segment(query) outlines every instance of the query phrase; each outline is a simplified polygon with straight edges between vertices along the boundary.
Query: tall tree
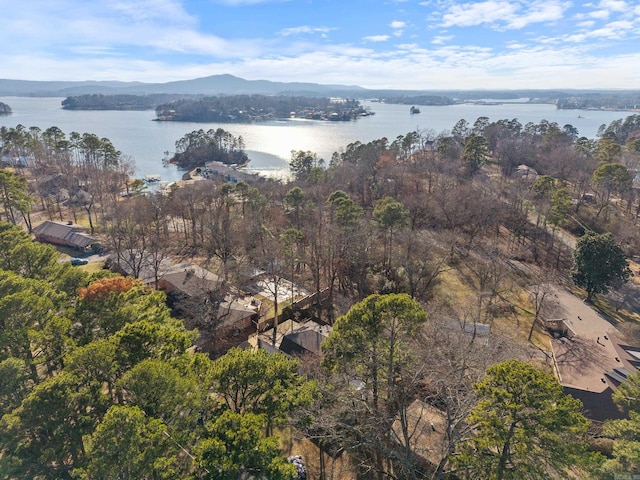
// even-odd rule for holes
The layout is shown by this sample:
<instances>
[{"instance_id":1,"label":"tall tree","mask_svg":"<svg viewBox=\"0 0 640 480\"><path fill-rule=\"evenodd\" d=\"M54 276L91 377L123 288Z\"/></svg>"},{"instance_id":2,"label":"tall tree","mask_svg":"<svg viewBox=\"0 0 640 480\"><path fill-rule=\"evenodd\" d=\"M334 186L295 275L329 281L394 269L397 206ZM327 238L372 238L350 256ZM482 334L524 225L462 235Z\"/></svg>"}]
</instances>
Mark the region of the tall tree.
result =
<instances>
[{"instance_id":1,"label":"tall tree","mask_svg":"<svg viewBox=\"0 0 640 480\"><path fill-rule=\"evenodd\" d=\"M398 411L398 406L408 407L407 402L398 401L406 396L405 383L411 366L415 362L410 344L428 318L418 302L404 294L376 295L368 297L353 306L347 313L336 320L333 330L322 345L323 365L329 370L347 377L351 385L357 384L359 391L353 393L353 415L359 416L353 420L357 426L351 432L358 444L365 446L360 450L380 479L393 469L385 453L391 446L390 439L394 421L406 411Z\"/></svg>"},{"instance_id":2,"label":"tall tree","mask_svg":"<svg viewBox=\"0 0 640 480\"><path fill-rule=\"evenodd\" d=\"M628 169L624 165L616 163L607 163L597 168L593 173L592 182L598 192L599 204L598 214L608 206L612 194L615 193L622 195L631 188L633 179Z\"/></svg>"},{"instance_id":3,"label":"tall tree","mask_svg":"<svg viewBox=\"0 0 640 480\"><path fill-rule=\"evenodd\" d=\"M305 381L297 372L300 363L279 353L271 354L262 349L254 351L235 348L228 351L225 355L214 362L211 368L212 387L220 396L229 411L240 414L247 413L264 414L268 434L271 434L272 427L282 422L294 409L311 401L315 388L315 383Z\"/></svg>"},{"instance_id":4,"label":"tall tree","mask_svg":"<svg viewBox=\"0 0 640 480\"><path fill-rule=\"evenodd\" d=\"M462 156L463 161L469 171L470 175L475 175L487 161L489 156L488 144L486 139L479 135L471 135L466 138L464 149Z\"/></svg>"},{"instance_id":5,"label":"tall tree","mask_svg":"<svg viewBox=\"0 0 640 480\"><path fill-rule=\"evenodd\" d=\"M587 294L586 302L591 302L595 294L602 293L608 293L611 288L615 288L626 282L631 274L627 259L622 249L616 242L611 233L596 234L595 232L588 232L578 239L574 253L574 263L572 271L572 277L575 284L585 289Z\"/></svg>"},{"instance_id":6,"label":"tall tree","mask_svg":"<svg viewBox=\"0 0 640 480\"><path fill-rule=\"evenodd\" d=\"M317 154L310 151L301 151L291 150L290 171L296 180L307 181L312 174L317 169L321 169L324 162L322 159L318 159Z\"/></svg>"},{"instance_id":7,"label":"tall tree","mask_svg":"<svg viewBox=\"0 0 640 480\"><path fill-rule=\"evenodd\" d=\"M176 472L169 468L171 462L168 458L170 450L170 441L165 434L166 428L162 421L148 416L137 406L118 406L114 405L109 410L102 421L87 439L87 463L84 468L76 469L73 473L80 479L114 480L131 479L166 479L175 478Z\"/></svg>"},{"instance_id":8,"label":"tall tree","mask_svg":"<svg viewBox=\"0 0 640 480\"><path fill-rule=\"evenodd\" d=\"M202 473L195 478L211 480L235 480L241 478L253 478L257 480L290 480L295 478L296 469L293 464L287 462L280 454L276 437L263 438L262 431L265 416L251 413L239 414L231 411L227 411L205 425L207 435L196 444L194 452L199 460L199 467L207 473Z\"/></svg>"},{"instance_id":9,"label":"tall tree","mask_svg":"<svg viewBox=\"0 0 640 480\"><path fill-rule=\"evenodd\" d=\"M30 232L31 230L31 221L30 217L31 205L33 200L27 192L27 181L26 177L17 175L7 169L0 169L0 200L2 203L6 220L14 225L18 223L17 213L20 213Z\"/></svg>"},{"instance_id":10,"label":"tall tree","mask_svg":"<svg viewBox=\"0 0 640 480\"><path fill-rule=\"evenodd\" d=\"M547 478L553 471L562 476L565 470L587 461L585 436L590 422L580 413L582 406L581 402L563 393L561 386L554 377L518 360L508 360L488 368L485 378L474 386L479 402L469 415L468 420L474 427L476 435L461 445L459 454L453 459L457 467L456 476L466 479L483 478L493 480L535 478Z\"/></svg>"},{"instance_id":11,"label":"tall tree","mask_svg":"<svg viewBox=\"0 0 640 480\"><path fill-rule=\"evenodd\" d=\"M628 418L612 420L605 422L603 433L614 440L612 455L602 466L602 474L607 478L618 478L617 475L635 476L640 474L640 373L636 372L627 376L613 395L613 400L620 410L627 413Z\"/></svg>"},{"instance_id":12,"label":"tall tree","mask_svg":"<svg viewBox=\"0 0 640 480\"><path fill-rule=\"evenodd\" d=\"M408 212L404 206L398 201L391 197L384 197L376 202L373 213L373 217L378 226L384 233L384 248L383 267L387 273L391 269L390 260L392 256L391 252L393 248L393 237L394 231L408 224L409 216Z\"/></svg>"},{"instance_id":13,"label":"tall tree","mask_svg":"<svg viewBox=\"0 0 640 480\"><path fill-rule=\"evenodd\" d=\"M69 470L81 460L84 452L83 435L89 434L94 425L91 405L86 391L78 386L77 379L70 373L64 372L40 383L28 394L17 409L0 419L0 440L6 450L0 458L0 472L8 473L10 478L27 478L70 479ZM19 460L12 463L12 458Z\"/></svg>"}]
</instances>

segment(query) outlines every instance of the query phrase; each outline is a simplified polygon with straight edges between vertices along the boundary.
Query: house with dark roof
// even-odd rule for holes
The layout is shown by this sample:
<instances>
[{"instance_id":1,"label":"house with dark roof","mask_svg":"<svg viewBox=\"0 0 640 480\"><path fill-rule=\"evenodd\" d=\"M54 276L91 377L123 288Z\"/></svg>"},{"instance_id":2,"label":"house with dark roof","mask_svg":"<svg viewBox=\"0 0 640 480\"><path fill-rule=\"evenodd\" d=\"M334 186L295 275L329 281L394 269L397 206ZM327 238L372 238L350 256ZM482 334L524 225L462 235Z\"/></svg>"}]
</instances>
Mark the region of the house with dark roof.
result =
<instances>
[{"instance_id":1,"label":"house with dark roof","mask_svg":"<svg viewBox=\"0 0 640 480\"><path fill-rule=\"evenodd\" d=\"M46 221L32 229L37 241L75 248L81 251L87 251L99 245L99 239L87 233L88 229L80 225L69 223L50 221Z\"/></svg>"}]
</instances>

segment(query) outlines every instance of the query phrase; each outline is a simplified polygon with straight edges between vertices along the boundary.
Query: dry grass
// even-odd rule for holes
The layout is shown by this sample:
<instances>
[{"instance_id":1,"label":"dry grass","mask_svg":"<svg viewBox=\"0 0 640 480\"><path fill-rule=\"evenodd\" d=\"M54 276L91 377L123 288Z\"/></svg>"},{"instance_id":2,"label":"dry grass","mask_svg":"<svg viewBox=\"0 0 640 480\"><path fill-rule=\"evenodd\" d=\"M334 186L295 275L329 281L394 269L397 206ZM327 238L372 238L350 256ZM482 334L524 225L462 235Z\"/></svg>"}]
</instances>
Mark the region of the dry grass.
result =
<instances>
[{"instance_id":1,"label":"dry grass","mask_svg":"<svg viewBox=\"0 0 640 480\"><path fill-rule=\"evenodd\" d=\"M499 311L492 316L482 319L491 324L492 330L496 333L512 339L516 344L528 344L527 340L534 316L533 308L529 296L528 290L521 285L522 279L513 275L506 275L500 296L499 304L504 305L504 312ZM435 296L444 302L459 318L469 317L477 311L477 294L463 279L458 270L452 269L442 273L439 277L440 281ZM547 351L551 348L549 337L544 331L535 328L531 342L534 346Z\"/></svg>"},{"instance_id":2,"label":"dry grass","mask_svg":"<svg viewBox=\"0 0 640 480\"><path fill-rule=\"evenodd\" d=\"M609 322L615 325L629 322L630 323L635 323L640 324L640 316L637 312L633 312L621 307L617 308L611 300L601 296L597 296L592 303L592 307Z\"/></svg>"},{"instance_id":3,"label":"dry grass","mask_svg":"<svg viewBox=\"0 0 640 480\"><path fill-rule=\"evenodd\" d=\"M640 325L640 314L627 308L627 305L621 306L615 301L603 295L595 295L591 304L592 308L598 312L604 318L612 324L616 326L627 323ZM578 298L586 298L585 291L572 284L566 287ZM634 277L629 281L633 281L635 288L636 282Z\"/></svg>"},{"instance_id":4,"label":"dry grass","mask_svg":"<svg viewBox=\"0 0 640 480\"><path fill-rule=\"evenodd\" d=\"M464 311L464 306L469 306L475 297L473 290L463 282L458 272L454 269L450 269L441 273L438 278L439 282L437 286L434 294L439 300L448 305L455 310L460 308Z\"/></svg>"},{"instance_id":5,"label":"dry grass","mask_svg":"<svg viewBox=\"0 0 640 480\"><path fill-rule=\"evenodd\" d=\"M104 269L104 262L100 261L102 262L91 262L85 265L83 265L76 267L90 274L98 272Z\"/></svg>"},{"instance_id":6,"label":"dry grass","mask_svg":"<svg viewBox=\"0 0 640 480\"><path fill-rule=\"evenodd\" d=\"M291 428L284 428L276 431L275 433L279 438L281 451L284 456L301 455L307 469L308 479L312 480L321 478L320 456L321 452L319 448L312 442L304 437L301 433ZM325 473L324 478L336 480L349 480L357 478L357 472L353 465L350 464L348 454L345 453L334 459L329 454L323 454L324 466Z\"/></svg>"}]
</instances>

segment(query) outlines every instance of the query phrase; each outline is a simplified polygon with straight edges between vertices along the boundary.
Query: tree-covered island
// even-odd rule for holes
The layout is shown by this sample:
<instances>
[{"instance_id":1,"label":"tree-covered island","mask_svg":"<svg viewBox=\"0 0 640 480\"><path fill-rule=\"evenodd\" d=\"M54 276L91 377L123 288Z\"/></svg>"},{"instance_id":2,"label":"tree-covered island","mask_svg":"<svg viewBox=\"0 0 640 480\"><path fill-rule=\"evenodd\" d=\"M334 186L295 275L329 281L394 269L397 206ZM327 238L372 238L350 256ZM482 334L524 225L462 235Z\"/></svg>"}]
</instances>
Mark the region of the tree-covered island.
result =
<instances>
[{"instance_id":1,"label":"tree-covered island","mask_svg":"<svg viewBox=\"0 0 640 480\"><path fill-rule=\"evenodd\" d=\"M68 110L152 110L159 104L168 102L187 97L189 95L165 94L133 95L120 94L116 95L92 94L84 94L86 95L70 96L62 100L62 108ZM191 95L191 97L200 97L195 95Z\"/></svg>"},{"instance_id":2,"label":"tree-covered island","mask_svg":"<svg viewBox=\"0 0 640 480\"><path fill-rule=\"evenodd\" d=\"M11 107L8 105L2 102L0 102L0 115L7 115L12 113Z\"/></svg>"},{"instance_id":3,"label":"tree-covered island","mask_svg":"<svg viewBox=\"0 0 640 480\"><path fill-rule=\"evenodd\" d=\"M215 130L211 129L206 132L202 129L185 134L183 137L175 142L176 151L170 162L175 164L182 169L191 169L202 166L211 161L217 161L227 165L235 165L244 166L250 161L244 150L244 141L241 136L235 137L230 133L220 128Z\"/></svg>"},{"instance_id":4,"label":"tree-covered island","mask_svg":"<svg viewBox=\"0 0 640 480\"><path fill-rule=\"evenodd\" d=\"M88 94L68 97L61 102L64 110L156 110L156 121L184 121L207 122L243 123L291 118L299 118L313 120L349 121L365 116L374 115L372 111L362 106L358 100L352 99L293 96L240 95L204 97L200 95L159 94L141 95L117 95Z\"/></svg>"},{"instance_id":5,"label":"tree-covered island","mask_svg":"<svg viewBox=\"0 0 640 480\"><path fill-rule=\"evenodd\" d=\"M314 120L348 121L373 114L370 110L362 106L358 100L352 99L318 98L295 96L236 95L232 96L207 97L199 99L184 99L156 106L157 121L229 122L240 123L291 118L300 118Z\"/></svg>"}]
</instances>

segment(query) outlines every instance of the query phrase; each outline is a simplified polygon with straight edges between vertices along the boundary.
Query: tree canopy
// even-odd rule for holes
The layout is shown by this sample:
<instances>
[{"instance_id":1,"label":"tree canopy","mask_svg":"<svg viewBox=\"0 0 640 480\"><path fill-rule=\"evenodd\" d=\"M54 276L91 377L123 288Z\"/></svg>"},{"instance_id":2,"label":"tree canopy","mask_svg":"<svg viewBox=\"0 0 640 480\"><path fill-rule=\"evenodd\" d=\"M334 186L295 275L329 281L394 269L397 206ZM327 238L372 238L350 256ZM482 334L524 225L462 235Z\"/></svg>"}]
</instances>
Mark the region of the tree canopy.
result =
<instances>
[{"instance_id":1,"label":"tree canopy","mask_svg":"<svg viewBox=\"0 0 640 480\"><path fill-rule=\"evenodd\" d=\"M201 129L187 133L180 139L175 142L176 152L171 161L182 168L191 168L200 167L211 161L217 161L227 164L245 165L248 161L248 157L244 150L244 141L241 136L235 137L230 133L221 128L215 130L211 129L207 131Z\"/></svg>"},{"instance_id":2,"label":"tree canopy","mask_svg":"<svg viewBox=\"0 0 640 480\"><path fill-rule=\"evenodd\" d=\"M616 478L616 475L640 475L640 373L636 372L627 376L625 380L613 394L613 400L620 410L627 413L627 418L612 420L605 422L603 433L613 440L613 449L611 458L604 462L601 472L608 478Z\"/></svg>"},{"instance_id":3,"label":"tree canopy","mask_svg":"<svg viewBox=\"0 0 640 480\"><path fill-rule=\"evenodd\" d=\"M626 282L631 274L628 262L622 248L616 243L612 233L597 234L593 232L588 232L578 239L574 253L574 263L572 273L572 277L575 284L585 289L587 293L586 301L591 301L594 295L600 293L608 293L611 288L615 288Z\"/></svg>"},{"instance_id":4,"label":"tree canopy","mask_svg":"<svg viewBox=\"0 0 640 480\"><path fill-rule=\"evenodd\" d=\"M564 469L587 462L589 458L584 440L590 422L581 414L581 402L563 393L561 386L554 377L518 360L509 360L488 368L485 378L474 386L479 401L466 419L473 425L476 434L460 446L460 454L453 459L457 466L456 475L466 479L484 478L492 480L548 478L550 472L562 473Z\"/></svg>"},{"instance_id":5,"label":"tree canopy","mask_svg":"<svg viewBox=\"0 0 640 480\"><path fill-rule=\"evenodd\" d=\"M311 402L315 395L315 384L298 374L299 363L280 354L235 350L213 362L208 356L190 351L196 336L180 320L170 317L164 293L146 288L139 281L110 275L92 275L58 262L55 252L49 247L33 242L16 227L0 222L0 241L11 248L1 257L0 272L0 478L83 479L235 478L248 474L257 479L293 479L296 469L279 451L277 438L265 433L286 420L297 409ZM25 268L18 252L27 247L36 250L30 257L50 259L41 270ZM69 271L77 273L72 281L58 279Z\"/></svg>"}]
</instances>

